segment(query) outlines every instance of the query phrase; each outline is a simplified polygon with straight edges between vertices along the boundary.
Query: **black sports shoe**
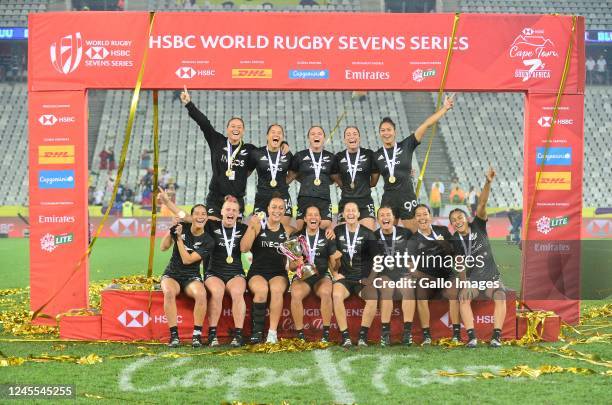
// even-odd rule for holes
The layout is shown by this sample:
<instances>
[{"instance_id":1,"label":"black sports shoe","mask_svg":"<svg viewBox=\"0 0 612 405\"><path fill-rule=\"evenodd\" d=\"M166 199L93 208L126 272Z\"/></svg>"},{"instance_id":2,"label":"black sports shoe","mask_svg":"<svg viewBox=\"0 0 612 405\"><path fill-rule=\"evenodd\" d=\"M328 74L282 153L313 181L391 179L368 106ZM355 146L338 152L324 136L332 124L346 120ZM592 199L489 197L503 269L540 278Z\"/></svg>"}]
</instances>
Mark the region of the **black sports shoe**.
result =
<instances>
[{"instance_id":1,"label":"black sports shoe","mask_svg":"<svg viewBox=\"0 0 612 405\"><path fill-rule=\"evenodd\" d=\"M320 341L323 343L328 343L329 341L329 331L323 331L323 333L322 337Z\"/></svg>"},{"instance_id":2,"label":"black sports shoe","mask_svg":"<svg viewBox=\"0 0 612 405\"><path fill-rule=\"evenodd\" d=\"M457 343L461 342L461 339L459 335L453 335L452 339L451 340L452 343Z\"/></svg>"},{"instance_id":3,"label":"black sports shoe","mask_svg":"<svg viewBox=\"0 0 612 405\"><path fill-rule=\"evenodd\" d=\"M352 347L352 343L350 339L351 338L346 338L342 340L341 346L345 348L349 348Z\"/></svg>"},{"instance_id":4,"label":"black sports shoe","mask_svg":"<svg viewBox=\"0 0 612 405\"><path fill-rule=\"evenodd\" d=\"M368 345L367 341L365 340L367 339L359 338L358 341L357 345L360 347L367 347Z\"/></svg>"},{"instance_id":5,"label":"black sports shoe","mask_svg":"<svg viewBox=\"0 0 612 405\"><path fill-rule=\"evenodd\" d=\"M219 346L219 342L216 333L209 333L208 340L208 346L211 347L217 347Z\"/></svg>"},{"instance_id":6,"label":"black sports shoe","mask_svg":"<svg viewBox=\"0 0 612 405\"><path fill-rule=\"evenodd\" d=\"M250 342L252 344L258 344L262 342L263 338L263 332L256 332L251 335Z\"/></svg>"},{"instance_id":7,"label":"black sports shoe","mask_svg":"<svg viewBox=\"0 0 612 405\"><path fill-rule=\"evenodd\" d=\"M403 337L402 344L407 346L411 346L413 342L412 335L411 333L404 333Z\"/></svg>"},{"instance_id":8,"label":"black sports shoe","mask_svg":"<svg viewBox=\"0 0 612 405\"><path fill-rule=\"evenodd\" d=\"M423 343L422 341L422 346L428 346L432 344L432 340L430 336L424 336Z\"/></svg>"},{"instance_id":9,"label":"black sports shoe","mask_svg":"<svg viewBox=\"0 0 612 405\"><path fill-rule=\"evenodd\" d=\"M391 345L390 336L390 332L383 332L381 335L380 346L382 347L386 347Z\"/></svg>"},{"instance_id":10,"label":"black sports shoe","mask_svg":"<svg viewBox=\"0 0 612 405\"><path fill-rule=\"evenodd\" d=\"M192 336L192 347L195 348L200 348L203 346L201 340L201 335L196 335Z\"/></svg>"},{"instance_id":11,"label":"black sports shoe","mask_svg":"<svg viewBox=\"0 0 612 405\"><path fill-rule=\"evenodd\" d=\"M180 341L178 336L171 336L169 343L166 345L171 348L176 348L180 346Z\"/></svg>"},{"instance_id":12,"label":"black sports shoe","mask_svg":"<svg viewBox=\"0 0 612 405\"><path fill-rule=\"evenodd\" d=\"M305 339L305 335L303 331L299 331L299 333L298 331L296 336L298 340L299 339L303 341L307 340Z\"/></svg>"},{"instance_id":13,"label":"black sports shoe","mask_svg":"<svg viewBox=\"0 0 612 405\"><path fill-rule=\"evenodd\" d=\"M475 337L474 339L470 339L468 343L466 345L467 348L476 348L478 343L477 339Z\"/></svg>"},{"instance_id":14,"label":"black sports shoe","mask_svg":"<svg viewBox=\"0 0 612 405\"><path fill-rule=\"evenodd\" d=\"M490 342L490 347L495 348L501 347L502 345L502 343L500 339L496 338L492 338Z\"/></svg>"},{"instance_id":15,"label":"black sports shoe","mask_svg":"<svg viewBox=\"0 0 612 405\"><path fill-rule=\"evenodd\" d=\"M236 348L239 347L243 346L244 344L242 335L238 335L234 337L230 344L231 346Z\"/></svg>"}]
</instances>

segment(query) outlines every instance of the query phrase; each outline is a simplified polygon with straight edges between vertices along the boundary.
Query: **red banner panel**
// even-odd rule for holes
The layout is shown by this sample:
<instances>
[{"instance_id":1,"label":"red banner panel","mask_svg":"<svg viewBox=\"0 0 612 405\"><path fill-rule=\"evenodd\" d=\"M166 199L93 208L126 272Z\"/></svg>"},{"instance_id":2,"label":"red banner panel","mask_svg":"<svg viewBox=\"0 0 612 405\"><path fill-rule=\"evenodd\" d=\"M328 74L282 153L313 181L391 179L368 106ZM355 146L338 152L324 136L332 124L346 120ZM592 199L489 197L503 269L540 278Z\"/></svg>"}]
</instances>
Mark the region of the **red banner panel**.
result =
<instances>
[{"instance_id":1,"label":"red banner panel","mask_svg":"<svg viewBox=\"0 0 612 405\"><path fill-rule=\"evenodd\" d=\"M75 275L71 277L76 265L88 247L87 181L88 177L87 146L87 100L84 91L64 91L60 92L34 92L29 94L29 160L30 244L30 285L31 309L36 310L58 292L57 296L42 312L52 316L71 309L88 307L88 265L86 259L80 266ZM38 317L37 321L55 323Z\"/></svg>"},{"instance_id":2,"label":"red banner panel","mask_svg":"<svg viewBox=\"0 0 612 405\"><path fill-rule=\"evenodd\" d=\"M146 340L150 339L167 341L169 336L167 321L163 311L163 293L157 290L152 293L150 312L149 313L149 292L108 290L102 291L102 338L114 340ZM320 311L320 301L311 293L304 301L304 332L309 339L320 339L322 332L322 321ZM452 337L452 325L449 318L447 301L430 301L432 338ZM493 301L479 301L473 303L475 326L478 337L485 340L490 339L493 326ZM190 337L193 329L193 300L181 295L177 300L178 317L177 322L181 339L185 340ZM351 297L345 301L349 330L353 339L357 339L364 305L364 301L356 297ZM278 335L284 338L295 337L295 329L290 310L291 296L287 293L284 299L284 306L279 324ZM217 335L225 340L231 336L230 331L234 326L231 309L231 298L226 295L223 302L223 311L218 324ZM507 298L507 316L504 323L503 334L504 339L514 339L516 335L515 293L511 292ZM401 341L403 332L403 320L399 302L396 302L392 315L391 329L393 342ZM369 339L376 340L380 339L380 314L377 314L370 330ZM251 325L250 311L252 296L246 293L247 313L244 325L245 335L250 335ZM416 342L421 342L421 331L417 315L412 327ZM338 327L333 316L329 335L335 340L339 339ZM207 334L207 319L204 323L204 334ZM463 328L462 335L466 338L466 333Z\"/></svg>"},{"instance_id":3,"label":"red banner panel","mask_svg":"<svg viewBox=\"0 0 612 405\"><path fill-rule=\"evenodd\" d=\"M581 234L582 222L582 196L584 95L566 95L562 97L556 122L553 127L553 134L547 148L547 135L552 124L555 96L530 94L527 98L525 120L525 148L524 195L523 206L525 207L523 221L527 225L522 234L527 236L523 246L523 275L522 286L523 298L528 306L532 307L531 300L537 301L537 309L551 309L558 313L564 322L577 323L579 318ZM527 218L531 206L531 216Z\"/></svg>"},{"instance_id":4,"label":"red banner panel","mask_svg":"<svg viewBox=\"0 0 612 405\"><path fill-rule=\"evenodd\" d=\"M85 316L64 316L60 318L59 325L60 339L87 340L100 340L102 337L101 327L102 328L102 315L87 315Z\"/></svg>"},{"instance_id":5,"label":"red banner panel","mask_svg":"<svg viewBox=\"0 0 612 405\"><path fill-rule=\"evenodd\" d=\"M145 46L149 46L150 52L143 83L144 88L174 89L183 87L209 89L263 89L322 90L386 89L431 91L440 88L448 47L454 49L446 86L447 90L527 90L531 92L556 92L561 78L572 22L570 16L534 15L467 14L460 15L454 42L451 37L454 14L284 13L156 13L151 36L146 44L149 13L90 12L31 14L30 19L30 90L101 88L133 88ZM584 88L584 39L584 17L578 17L566 93L581 93Z\"/></svg>"}]
</instances>

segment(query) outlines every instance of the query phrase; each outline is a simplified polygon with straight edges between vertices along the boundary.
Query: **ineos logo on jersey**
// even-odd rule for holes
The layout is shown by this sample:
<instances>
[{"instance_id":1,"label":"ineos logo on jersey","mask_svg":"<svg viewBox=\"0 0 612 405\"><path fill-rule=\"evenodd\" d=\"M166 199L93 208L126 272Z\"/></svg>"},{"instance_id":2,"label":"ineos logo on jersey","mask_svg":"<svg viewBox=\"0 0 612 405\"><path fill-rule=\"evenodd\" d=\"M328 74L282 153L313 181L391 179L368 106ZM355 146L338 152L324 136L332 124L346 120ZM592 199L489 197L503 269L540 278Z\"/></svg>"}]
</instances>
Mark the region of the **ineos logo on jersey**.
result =
<instances>
[{"instance_id":1,"label":"ineos logo on jersey","mask_svg":"<svg viewBox=\"0 0 612 405\"><path fill-rule=\"evenodd\" d=\"M82 58L82 41L81 33L79 32L62 37L59 41L59 47L57 42L53 42L50 47L50 54L51 62L56 71L66 75L76 70L80 63Z\"/></svg>"}]
</instances>

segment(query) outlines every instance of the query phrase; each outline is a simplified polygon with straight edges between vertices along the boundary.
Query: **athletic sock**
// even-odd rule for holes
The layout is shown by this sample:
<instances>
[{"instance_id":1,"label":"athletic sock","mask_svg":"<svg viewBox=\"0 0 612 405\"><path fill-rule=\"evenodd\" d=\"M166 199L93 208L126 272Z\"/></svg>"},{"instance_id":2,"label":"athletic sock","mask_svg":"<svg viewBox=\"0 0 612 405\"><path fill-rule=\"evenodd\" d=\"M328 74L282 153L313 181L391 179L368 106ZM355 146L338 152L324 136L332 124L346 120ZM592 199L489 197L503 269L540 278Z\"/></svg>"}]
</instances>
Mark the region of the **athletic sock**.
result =
<instances>
[{"instance_id":1,"label":"athletic sock","mask_svg":"<svg viewBox=\"0 0 612 405\"><path fill-rule=\"evenodd\" d=\"M266 302L260 303L253 302L252 309L252 319L253 325L252 332L253 334L263 332L265 322Z\"/></svg>"},{"instance_id":2,"label":"athletic sock","mask_svg":"<svg viewBox=\"0 0 612 405\"><path fill-rule=\"evenodd\" d=\"M324 325L323 328L323 334L329 334L330 328L330 326L328 325Z\"/></svg>"},{"instance_id":3,"label":"athletic sock","mask_svg":"<svg viewBox=\"0 0 612 405\"><path fill-rule=\"evenodd\" d=\"M476 339L475 330L472 328L467 330L468 339L471 340Z\"/></svg>"},{"instance_id":4,"label":"athletic sock","mask_svg":"<svg viewBox=\"0 0 612 405\"><path fill-rule=\"evenodd\" d=\"M363 326L361 326L359 334L359 339L366 340L367 340L368 335L369 327Z\"/></svg>"},{"instance_id":5,"label":"athletic sock","mask_svg":"<svg viewBox=\"0 0 612 405\"><path fill-rule=\"evenodd\" d=\"M174 326L169 328L170 330L170 334L172 338L176 337L177 338L179 337L178 332L178 327L176 326Z\"/></svg>"},{"instance_id":6,"label":"athletic sock","mask_svg":"<svg viewBox=\"0 0 612 405\"><path fill-rule=\"evenodd\" d=\"M269 329L268 331L268 335L266 336L271 337L269 336L277 337L277 332L278 331Z\"/></svg>"},{"instance_id":7,"label":"athletic sock","mask_svg":"<svg viewBox=\"0 0 612 405\"><path fill-rule=\"evenodd\" d=\"M412 329L412 322L404 322L404 333L411 333Z\"/></svg>"},{"instance_id":8,"label":"athletic sock","mask_svg":"<svg viewBox=\"0 0 612 405\"><path fill-rule=\"evenodd\" d=\"M201 336L202 334L202 326L194 325L193 336Z\"/></svg>"},{"instance_id":9,"label":"athletic sock","mask_svg":"<svg viewBox=\"0 0 612 405\"><path fill-rule=\"evenodd\" d=\"M453 332L453 336L459 337L460 335L460 324L453 324L452 326Z\"/></svg>"},{"instance_id":10,"label":"athletic sock","mask_svg":"<svg viewBox=\"0 0 612 405\"><path fill-rule=\"evenodd\" d=\"M210 341L211 337L216 337L217 332L217 328L216 326L214 327L209 327L208 332L208 337Z\"/></svg>"},{"instance_id":11,"label":"athletic sock","mask_svg":"<svg viewBox=\"0 0 612 405\"><path fill-rule=\"evenodd\" d=\"M383 333L387 333L390 332L390 323L382 323L382 331Z\"/></svg>"},{"instance_id":12,"label":"athletic sock","mask_svg":"<svg viewBox=\"0 0 612 405\"><path fill-rule=\"evenodd\" d=\"M501 329L497 328L495 328L494 330L493 328L493 332L492 339L502 340L501 339Z\"/></svg>"},{"instance_id":13,"label":"athletic sock","mask_svg":"<svg viewBox=\"0 0 612 405\"><path fill-rule=\"evenodd\" d=\"M423 329L423 336L426 338L430 338L431 340L430 328L428 327L424 328Z\"/></svg>"},{"instance_id":14,"label":"athletic sock","mask_svg":"<svg viewBox=\"0 0 612 405\"><path fill-rule=\"evenodd\" d=\"M344 329L346 330L341 331L342 339L345 340L350 339L350 337L348 329Z\"/></svg>"},{"instance_id":15,"label":"athletic sock","mask_svg":"<svg viewBox=\"0 0 612 405\"><path fill-rule=\"evenodd\" d=\"M242 336L242 328L236 328L235 331L234 335L235 337L239 337Z\"/></svg>"}]
</instances>

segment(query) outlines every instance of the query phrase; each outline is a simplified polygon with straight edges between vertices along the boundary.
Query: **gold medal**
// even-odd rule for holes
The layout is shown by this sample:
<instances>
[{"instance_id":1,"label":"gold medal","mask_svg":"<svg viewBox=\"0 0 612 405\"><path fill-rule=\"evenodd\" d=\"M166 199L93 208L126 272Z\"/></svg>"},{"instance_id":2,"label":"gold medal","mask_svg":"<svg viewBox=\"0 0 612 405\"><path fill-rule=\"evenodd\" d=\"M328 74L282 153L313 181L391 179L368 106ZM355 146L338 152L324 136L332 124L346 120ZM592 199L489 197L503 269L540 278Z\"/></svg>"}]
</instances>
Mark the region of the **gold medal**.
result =
<instances>
[{"instance_id":1,"label":"gold medal","mask_svg":"<svg viewBox=\"0 0 612 405\"><path fill-rule=\"evenodd\" d=\"M270 182L270 186L272 187L276 187L277 185L277 181L274 179L273 178Z\"/></svg>"},{"instance_id":2,"label":"gold medal","mask_svg":"<svg viewBox=\"0 0 612 405\"><path fill-rule=\"evenodd\" d=\"M317 186L319 186L321 184L321 180L317 178L314 181L314 185Z\"/></svg>"},{"instance_id":3,"label":"gold medal","mask_svg":"<svg viewBox=\"0 0 612 405\"><path fill-rule=\"evenodd\" d=\"M232 256L228 256L226 259L226 263L230 264L234 263L232 262L234 261Z\"/></svg>"},{"instance_id":4,"label":"gold medal","mask_svg":"<svg viewBox=\"0 0 612 405\"><path fill-rule=\"evenodd\" d=\"M392 184L396 182L396 177L394 176L390 176L389 179L389 183L393 183Z\"/></svg>"},{"instance_id":5,"label":"gold medal","mask_svg":"<svg viewBox=\"0 0 612 405\"><path fill-rule=\"evenodd\" d=\"M352 181L350 185L351 189L355 189L355 183L353 182Z\"/></svg>"},{"instance_id":6,"label":"gold medal","mask_svg":"<svg viewBox=\"0 0 612 405\"><path fill-rule=\"evenodd\" d=\"M232 176L232 170L228 169L225 173L228 178Z\"/></svg>"},{"instance_id":7,"label":"gold medal","mask_svg":"<svg viewBox=\"0 0 612 405\"><path fill-rule=\"evenodd\" d=\"M353 266L352 258L349 263L350 263L350 267L354 267Z\"/></svg>"}]
</instances>

